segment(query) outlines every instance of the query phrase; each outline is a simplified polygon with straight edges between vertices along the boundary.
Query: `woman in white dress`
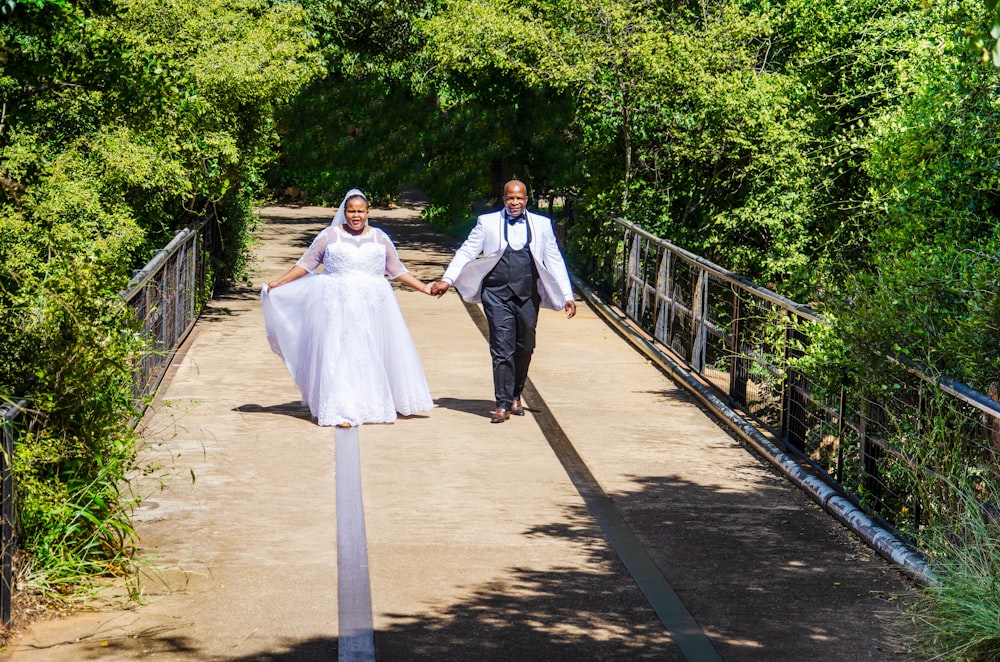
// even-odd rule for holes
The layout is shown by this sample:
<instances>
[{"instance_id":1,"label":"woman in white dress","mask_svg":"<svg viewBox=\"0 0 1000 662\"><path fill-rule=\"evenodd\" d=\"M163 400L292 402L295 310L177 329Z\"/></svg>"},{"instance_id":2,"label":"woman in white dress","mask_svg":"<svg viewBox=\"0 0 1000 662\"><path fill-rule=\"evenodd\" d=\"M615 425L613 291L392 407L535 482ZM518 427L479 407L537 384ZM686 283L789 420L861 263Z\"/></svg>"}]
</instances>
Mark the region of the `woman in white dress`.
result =
<instances>
[{"instance_id":1,"label":"woman in white dress","mask_svg":"<svg viewBox=\"0 0 1000 662\"><path fill-rule=\"evenodd\" d=\"M287 273L265 285L261 293L267 337L273 351L282 357L318 425L356 426L365 423L393 422L398 414L407 415L432 409L433 405L423 368L386 275L428 295L431 288L409 273L399 259L394 244L384 232L367 224L368 202L362 191L351 189L340 206L331 225L320 232L306 252ZM324 271L315 273L320 264Z\"/></svg>"}]
</instances>

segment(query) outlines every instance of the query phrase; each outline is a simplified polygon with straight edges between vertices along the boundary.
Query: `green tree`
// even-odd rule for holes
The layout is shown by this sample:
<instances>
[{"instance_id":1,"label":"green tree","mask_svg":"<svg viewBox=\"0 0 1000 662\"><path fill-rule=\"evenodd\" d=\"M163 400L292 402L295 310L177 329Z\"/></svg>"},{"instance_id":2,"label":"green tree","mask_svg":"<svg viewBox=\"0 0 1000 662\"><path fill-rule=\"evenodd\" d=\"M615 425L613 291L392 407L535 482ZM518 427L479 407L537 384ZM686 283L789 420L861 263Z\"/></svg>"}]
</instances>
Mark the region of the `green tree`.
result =
<instances>
[{"instance_id":1,"label":"green tree","mask_svg":"<svg viewBox=\"0 0 1000 662\"><path fill-rule=\"evenodd\" d=\"M582 192L590 213L577 230L582 241L602 232L602 214L616 211L692 250L769 281L783 281L805 265L811 223L810 188L802 183L809 175L803 154L809 115L794 103L795 78L771 70L763 44L772 29L764 17L743 12L736 4L726 2L679 6L644 1L495 3L455 1L424 24L431 59L444 70L479 75L497 69L532 86L552 90L571 102L572 120L562 131L577 166L561 180Z\"/></svg>"},{"instance_id":2,"label":"green tree","mask_svg":"<svg viewBox=\"0 0 1000 662\"><path fill-rule=\"evenodd\" d=\"M910 56L896 64L900 75L898 100L871 120L870 129L861 144L867 157L861 165L870 184L860 215L868 228L869 254L864 266L839 294L852 300L840 313L847 336L868 357L890 351L909 357L985 391L1000 378L1000 307L995 276L1000 253L1000 177L996 165L1000 119L995 101L1000 97L1000 80L991 66L969 60L967 44L956 33L915 37ZM965 21L961 14L943 12L929 16L930 21L959 26Z\"/></svg>"},{"instance_id":3,"label":"green tree","mask_svg":"<svg viewBox=\"0 0 1000 662\"><path fill-rule=\"evenodd\" d=\"M134 464L134 444L128 425L133 413L131 365L139 348L117 295L137 267L193 216L216 211L218 233L226 250L215 270L221 278L239 278L246 263L252 201L277 143L273 116L277 108L318 71L320 64L300 5L249 0L168 3L126 0L119 2L7 2L0 28L0 179L5 195L0 202L0 391L4 397L31 395L32 423L15 456L24 545L48 583L107 570L122 570L130 549L130 523L117 489Z\"/></svg>"},{"instance_id":4,"label":"green tree","mask_svg":"<svg viewBox=\"0 0 1000 662\"><path fill-rule=\"evenodd\" d=\"M328 75L303 92L283 115L282 121L284 166L272 173L271 182L279 189L289 185L304 187L313 199L336 201L347 187L360 185L373 195L392 196L403 186L417 186L432 200L425 216L446 226L466 217L473 209L473 203L498 195L504 179L513 175L550 185L573 169L564 134L571 117L565 101L551 90L534 86L498 66L478 71L444 67L427 46L425 24L438 10L435 3L369 2L356 4L322 3L310 8L328 60Z\"/></svg>"}]
</instances>

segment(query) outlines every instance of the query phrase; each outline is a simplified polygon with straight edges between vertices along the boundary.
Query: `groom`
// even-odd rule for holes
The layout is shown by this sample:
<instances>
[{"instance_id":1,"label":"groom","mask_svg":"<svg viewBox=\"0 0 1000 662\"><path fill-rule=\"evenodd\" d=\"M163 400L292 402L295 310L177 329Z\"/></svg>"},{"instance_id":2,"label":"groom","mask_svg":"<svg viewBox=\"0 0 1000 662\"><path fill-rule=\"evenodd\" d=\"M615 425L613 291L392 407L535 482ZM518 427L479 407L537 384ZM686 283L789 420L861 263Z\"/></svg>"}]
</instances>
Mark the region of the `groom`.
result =
<instances>
[{"instance_id":1,"label":"groom","mask_svg":"<svg viewBox=\"0 0 1000 662\"><path fill-rule=\"evenodd\" d=\"M431 294L440 297L454 284L466 302L481 302L489 325L489 343L492 360L496 408L491 414L491 423L503 423L511 415L524 416L521 396L535 344L535 331L540 306L565 311L568 318L575 316L576 307L567 270L554 235L550 218L527 212L527 189L521 181L513 180L504 185L503 210L479 216L475 227L452 259L442 278L431 285Z\"/></svg>"}]
</instances>

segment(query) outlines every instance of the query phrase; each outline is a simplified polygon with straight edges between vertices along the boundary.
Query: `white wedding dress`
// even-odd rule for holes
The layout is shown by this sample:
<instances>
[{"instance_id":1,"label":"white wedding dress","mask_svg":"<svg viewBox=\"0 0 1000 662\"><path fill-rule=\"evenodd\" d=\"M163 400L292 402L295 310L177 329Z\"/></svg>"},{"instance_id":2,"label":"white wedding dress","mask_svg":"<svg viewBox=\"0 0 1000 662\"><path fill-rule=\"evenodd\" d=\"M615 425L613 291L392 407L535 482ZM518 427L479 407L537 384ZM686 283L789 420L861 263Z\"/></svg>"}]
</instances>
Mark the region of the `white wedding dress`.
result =
<instances>
[{"instance_id":1,"label":"white wedding dress","mask_svg":"<svg viewBox=\"0 0 1000 662\"><path fill-rule=\"evenodd\" d=\"M406 272L388 235L373 226L360 236L353 236L336 224L323 230L297 264L311 273L270 291L265 284L261 294L267 337L273 351L282 357L318 425L378 423L395 421L397 413L407 415L432 409L433 405L423 368L386 274L394 278ZM324 271L314 273L321 263Z\"/></svg>"}]
</instances>

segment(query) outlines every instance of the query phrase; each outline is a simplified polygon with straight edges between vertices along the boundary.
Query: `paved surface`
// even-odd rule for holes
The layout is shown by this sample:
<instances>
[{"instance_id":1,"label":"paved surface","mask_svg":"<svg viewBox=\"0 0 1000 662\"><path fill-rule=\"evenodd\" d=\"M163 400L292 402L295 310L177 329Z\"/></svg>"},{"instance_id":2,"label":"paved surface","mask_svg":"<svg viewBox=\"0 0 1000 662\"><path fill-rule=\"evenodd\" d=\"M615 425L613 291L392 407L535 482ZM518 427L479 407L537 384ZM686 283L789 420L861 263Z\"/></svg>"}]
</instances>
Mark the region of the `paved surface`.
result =
<instances>
[{"instance_id":1,"label":"paved surface","mask_svg":"<svg viewBox=\"0 0 1000 662\"><path fill-rule=\"evenodd\" d=\"M436 407L428 415L358 429L375 648L379 660L683 660L683 653L616 554L550 444L553 424L560 430L721 657L727 660L898 660L885 622L908 583L720 427L684 392L608 328L584 303L573 321L552 310L542 314L531 378L538 395L527 417L492 426L489 354L474 317L453 291L440 300L401 288L396 293L425 365ZM313 426L286 371L266 346L257 288L285 270L332 215L327 209L265 208L256 283L218 295L202 317L144 426L143 472L133 488L144 498L136 513L144 570L139 586L143 602L127 610L104 609L39 622L17 639L0 660L330 660L338 654L335 429ZM412 209L374 210L370 220L393 236L409 269L425 280L439 277L456 244L425 227Z\"/></svg>"}]
</instances>

